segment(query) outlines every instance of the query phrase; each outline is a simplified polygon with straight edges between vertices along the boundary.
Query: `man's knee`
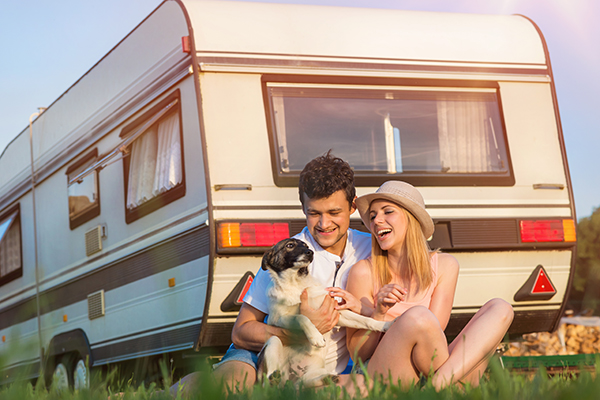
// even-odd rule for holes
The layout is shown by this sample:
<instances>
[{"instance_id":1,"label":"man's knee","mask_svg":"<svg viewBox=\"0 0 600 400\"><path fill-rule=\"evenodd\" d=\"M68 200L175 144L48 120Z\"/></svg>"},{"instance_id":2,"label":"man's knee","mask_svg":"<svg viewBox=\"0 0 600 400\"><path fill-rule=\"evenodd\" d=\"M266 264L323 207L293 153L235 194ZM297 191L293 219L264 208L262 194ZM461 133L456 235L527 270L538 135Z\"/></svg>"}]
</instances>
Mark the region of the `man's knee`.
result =
<instances>
[{"instance_id":1,"label":"man's knee","mask_svg":"<svg viewBox=\"0 0 600 400\"><path fill-rule=\"evenodd\" d=\"M237 387L241 389L252 386L256 381L256 371L254 367L244 362L233 360L224 362L214 369L214 377L217 381L221 381L227 384L230 388L234 389Z\"/></svg>"}]
</instances>

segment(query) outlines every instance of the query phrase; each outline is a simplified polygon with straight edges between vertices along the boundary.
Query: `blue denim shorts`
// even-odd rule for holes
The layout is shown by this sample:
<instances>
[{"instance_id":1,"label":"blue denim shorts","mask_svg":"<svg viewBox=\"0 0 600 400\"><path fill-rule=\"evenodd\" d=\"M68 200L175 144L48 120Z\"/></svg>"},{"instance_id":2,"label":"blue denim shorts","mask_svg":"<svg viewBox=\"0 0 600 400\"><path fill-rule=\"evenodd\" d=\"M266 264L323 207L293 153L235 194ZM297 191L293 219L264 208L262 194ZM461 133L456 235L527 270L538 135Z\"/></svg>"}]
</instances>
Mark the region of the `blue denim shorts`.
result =
<instances>
[{"instance_id":1,"label":"blue denim shorts","mask_svg":"<svg viewBox=\"0 0 600 400\"><path fill-rule=\"evenodd\" d=\"M367 371L368 363L369 365L370 358L365 361L362 362L362 367L360 363L354 363L352 367L352 372L357 373L362 375L366 375Z\"/></svg>"},{"instance_id":2,"label":"blue denim shorts","mask_svg":"<svg viewBox=\"0 0 600 400\"><path fill-rule=\"evenodd\" d=\"M229 361L238 361L243 362L251 366L256 370L257 369L258 355L259 353L243 349L238 349L232 344L231 344L225 355L222 358L220 362L213 365L213 369L215 369L222 364Z\"/></svg>"}]
</instances>

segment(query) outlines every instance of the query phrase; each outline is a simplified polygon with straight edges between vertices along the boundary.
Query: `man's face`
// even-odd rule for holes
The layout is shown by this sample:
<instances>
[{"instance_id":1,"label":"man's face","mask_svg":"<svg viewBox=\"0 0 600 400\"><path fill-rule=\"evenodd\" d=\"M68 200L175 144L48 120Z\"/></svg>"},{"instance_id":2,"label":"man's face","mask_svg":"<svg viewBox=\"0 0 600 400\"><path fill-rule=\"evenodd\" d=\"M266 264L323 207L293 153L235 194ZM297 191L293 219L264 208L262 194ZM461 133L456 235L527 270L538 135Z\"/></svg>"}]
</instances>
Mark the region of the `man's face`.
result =
<instances>
[{"instance_id":1,"label":"man's face","mask_svg":"<svg viewBox=\"0 0 600 400\"><path fill-rule=\"evenodd\" d=\"M344 251L346 242L347 232L350 222L350 216L355 210L354 204L350 205L347 200L344 191L340 190L326 198L316 199L311 199L303 192L304 205L303 210L306 216L308 229L312 236L322 248L331 253L341 257Z\"/></svg>"}]
</instances>

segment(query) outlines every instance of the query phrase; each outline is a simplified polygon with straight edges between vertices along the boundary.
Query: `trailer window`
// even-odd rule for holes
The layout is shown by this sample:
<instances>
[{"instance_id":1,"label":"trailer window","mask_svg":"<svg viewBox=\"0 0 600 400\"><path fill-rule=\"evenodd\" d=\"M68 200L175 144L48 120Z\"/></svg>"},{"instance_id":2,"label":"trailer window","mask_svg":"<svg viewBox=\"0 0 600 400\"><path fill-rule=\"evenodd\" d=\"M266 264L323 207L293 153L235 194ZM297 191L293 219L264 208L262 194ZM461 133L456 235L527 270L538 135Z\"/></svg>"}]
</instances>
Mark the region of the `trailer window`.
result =
<instances>
[{"instance_id":1,"label":"trailer window","mask_svg":"<svg viewBox=\"0 0 600 400\"><path fill-rule=\"evenodd\" d=\"M170 96L165 100L145 114L124 130L121 136L127 136L129 133L139 135L128 148L128 155L124 160L124 164L126 199L126 221L129 223L179 198L185 194L182 145L181 119L178 91L175 96ZM153 119L157 120L148 126Z\"/></svg>"},{"instance_id":2,"label":"trailer window","mask_svg":"<svg viewBox=\"0 0 600 400\"><path fill-rule=\"evenodd\" d=\"M375 185L394 176L414 184L441 185L501 185L513 183L497 92L495 88L384 87L347 85L293 84L267 83L271 112L271 124L273 128L278 177L297 176L307 162L331 149L335 155L344 159L354 168L358 184Z\"/></svg>"},{"instance_id":3,"label":"trailer window","mask_svg":"<svg viewBox=\"0 0 600 400\"><path fill-rule=\"evenodd\" d=\"M22 276L21 241L21 233L19 207L12 209L0 216L0 285L4 284L21 276Z\"/></svg>"},{"instance_id":4,"label":"trailer window","mask_svg":"<svg viewBox=\"0 0 600 400\"><path fill-rule=\"evenodd\" d=\"M98 153L96 148L95 150L87 154L68 168L66 173L68 185L68 204L70 224L70 228L74 229L79 226L100 214L99 181L98 171L94 170L85 176L79 179L75 179L96 162Z\"/></svg>"}]
</instances>

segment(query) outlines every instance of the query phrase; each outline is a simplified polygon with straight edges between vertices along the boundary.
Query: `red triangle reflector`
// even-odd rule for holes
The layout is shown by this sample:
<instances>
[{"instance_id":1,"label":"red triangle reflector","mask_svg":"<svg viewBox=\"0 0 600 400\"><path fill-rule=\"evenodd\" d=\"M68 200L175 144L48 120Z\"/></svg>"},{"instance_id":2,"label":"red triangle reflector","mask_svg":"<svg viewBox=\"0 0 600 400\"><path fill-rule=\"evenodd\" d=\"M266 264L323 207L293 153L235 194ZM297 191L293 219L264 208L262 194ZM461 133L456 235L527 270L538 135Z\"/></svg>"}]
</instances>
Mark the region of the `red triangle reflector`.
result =
<instances>
[{"instance_id":1,"label":"red triangle reflector","mask_svg":"<svg viewBox=\"0 0 600 400\"><path fill-rule=\"evenodd\" d=\"M254 278L254 274L248 270L241 278L229 294L221 304L221 311L226 312L239 311L243 303L243 299L251 286Z\"/></svg>"},{"instance_id":2,"label":"red triangle reflector","mask_svg":"<svg viewBox=\"0 0 600 400\"><path fill-rule=\"evenodd\" d=\"M538 265L532 272L526 281L516 293L513 298L515 302L530 301L543 301L552 299L557 294L556 289L552 283L550 278L542 265Z\"/></svg>"},{"instance_id":3,"label":"red triangle reflector","mask_svg":"<svg viewBox=\"0 0 600 400\"><path fill-rule=\"evenodd\" d=\"M254 278L252 275L248 275L245 283L236 301L236 302L241 304L242 303L244 298L252 283Z\"/></svg>"},{"instance_id":4,"label":"red triangle reflector","mask_svg":"<svg viewBox=\"0 0 600 400\"><path fill-rule=\"evenodd\" d=\"M547 276L544 269L540 269L531 293L533 294L544 293L554 293L555 289L550 281Z\"/></svg>"}]
</instances>

